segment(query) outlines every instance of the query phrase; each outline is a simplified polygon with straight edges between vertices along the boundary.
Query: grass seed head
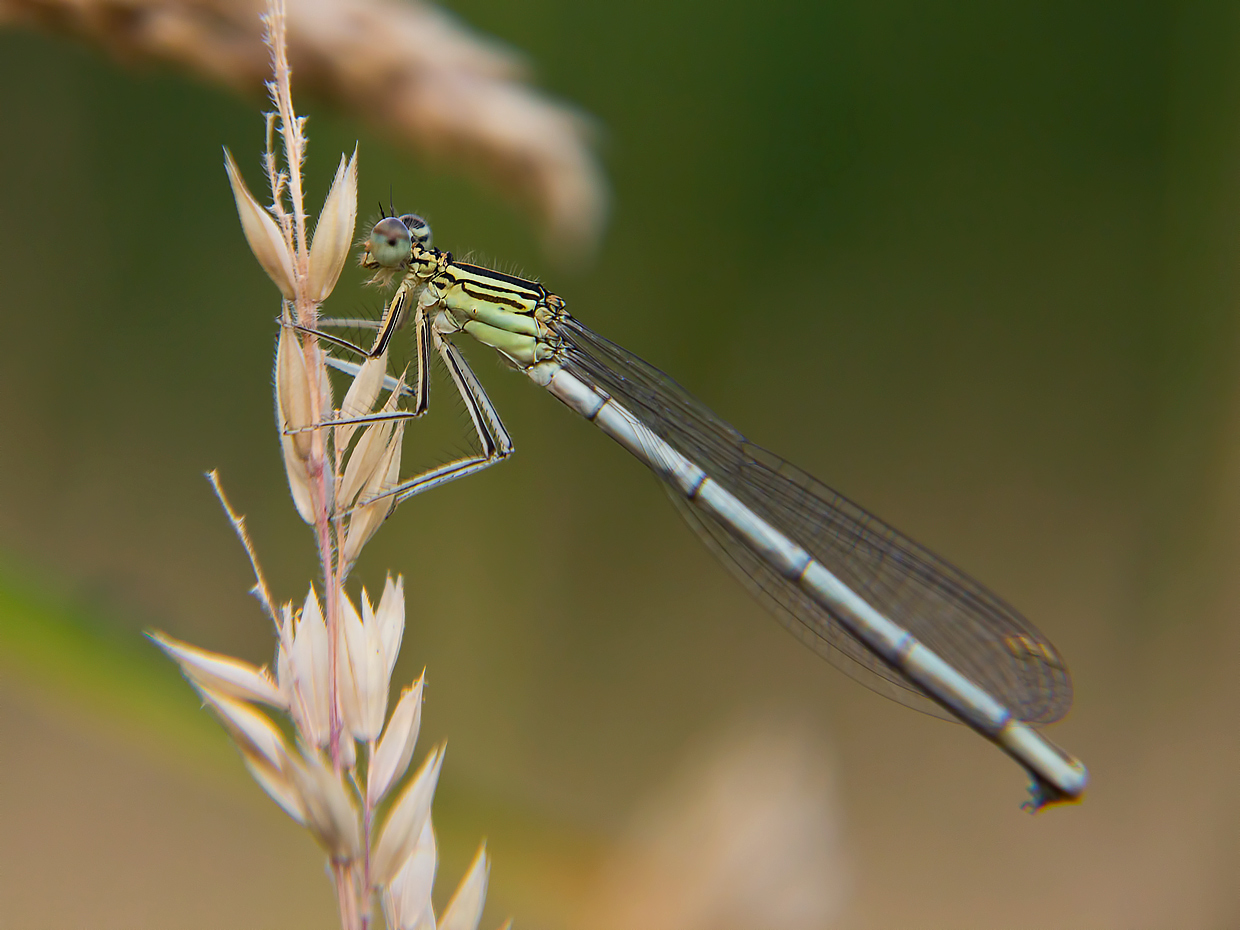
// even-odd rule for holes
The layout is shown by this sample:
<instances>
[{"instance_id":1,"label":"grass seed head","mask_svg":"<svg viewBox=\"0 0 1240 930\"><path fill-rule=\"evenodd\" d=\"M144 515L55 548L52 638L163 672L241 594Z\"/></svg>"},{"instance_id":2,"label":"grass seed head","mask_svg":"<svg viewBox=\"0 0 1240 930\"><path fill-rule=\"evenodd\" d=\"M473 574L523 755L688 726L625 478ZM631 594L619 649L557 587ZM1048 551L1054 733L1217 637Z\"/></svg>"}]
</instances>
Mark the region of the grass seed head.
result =
<instances>
[{"instance_id":1,"label":"grass seed head","mask_svg":"<svg viewBox=\"0 0 1240 930\"><path fill-rule=\"evenodd\" d=\"M479 923L485 901L489 872L489 864L484 841L480 846L470 867L447 906L439 923L439 930L476 930Z\"/></svg>"},{"instance_id":2,"label":"grass seed head","mask_svg":"<svg viewBox=\"0 0 1240 930\"><path fill-rule=\"evenodd\" d=\"M366 360L350 385L341 403L340 412L343 419L352 419L370 414L379 395L387 369L387 354L386 349L382 355ZM338 450L346 450L358 426L354 424L345 424L335 428L335 445Z\"/></svg>"},{"instance_id":3,"label":"grass seed head","mask_svg":"<svg viewBox=\"0 0 1240 930\"><path fill-rule=\"evenodd\" d=\"M310 253L309 284L309 295L312 300L321 302L327 298L335 286L349 253L354 233L357 208L357 147L347 163L343 155L316 225Z\"/></svg>"},{"instance_id":4,"label":"grass seed head","mask_svg":"<svg viewBox=\"0 0 1240 930\"><path fill-rule=\"evenodd\" d=\"M310 751L291 767L292 781L301 798L306 815L307 827L334 862L353 862L360 857L362 842L362 833L359 813L340 775L314 751Z\"/></svg>"},{"instance_id":5,"label":"grass seed head","mask_svg":"<svg viewBox=\"0 0 1240 930\"><path fill-rule=\"evenodd\" d=\"M383 641L385 654L388 660L388 677L392 674L398 656L405 627L405 605L403 577L398 575L395 581L389 573L385 580L384 590L375 613L375 620L379 626Z\"/></svg>"},{"instance_id":6,"label":"grass seed head","mask_svg":"<svg viewBox=\"0 0 1240 930\"><path fill-rule=\"evenodd\" d=\"M381 631L372 613L364 619L347 597L342 597L340 624L342 636L338 667L338 690L346 726L355 739L369 742L379 738L386 715L389 686L388 664Z\"/></svg>"},{"instance_id":7,"label":"grass seed head","mask_svg":"<svg viewBox=\"0 0 1240 930\"><path fill-rule=\"evenodd\" d=\"M266 715L245 702L205 687L196 686L204 702L216 712L232 737L246 752L256 754L274 768L283 768L289 755L283 734Z\"/></svg>"},{"instance_id":8,"label":"grass seed head","mask_svg":"<svg viewBox=\"0 0 1240 930\"><path fill-rule=\"evenodd\" d=\"M424 679L424 674L412 687L404 690L393 712L377 748L367 773L367 800L372 807L376 807L394 784L402 778L408 767L419 735Z\"/></svg>"},{"instance_id":9,"label":"grass seed head","mask_svg":"<svg viewBox=\"0 0 1240 930\"><path fill-rule=\"evenodd\" d=\"M264 703L280 709L288 709L287 699L266 667L261 668L239 659L195 647L158 632L149 635L169 657L176 661L187 678L196 685L242 700Z\"/></svg>"},{"instance_id":10,"label":"grass seed head","mask_svg":"<svg viewBox=\"0 0 1240 930\"><path fill-rule=\"evenodd\" d=\"M431 897L437 864L437 847L431 817L428 816L416 844L383 895L384 914L390 930L418 930L422 927L435 927Z\"/></svg>"},{"instance_id":11,"label":"grass seed head","mask_svg":"<svg viewBox=\"0 0 1240 930\"><path fill-rule=\"evenodd\" d=\"M318 747L327 746L330 732L329 682L329 657L327 629L315 590L311 585L299 614L286 608L284 612L286 627L282 634L282 644L291 640L291 648L280 665L281 687L290 691L290 711L299 732L309 744ZM287 625L290 621L294 624L291 638L288 634ZM286 668L289 676L287 682L284 677Z\"/></svg>"},{"instance_id":12,"label":"grass seed head","mask_svg":"<svg viewBox=\"0 0 1240 930\"><path fill-rule=\"evenodd\" d=\"M301 796L290 776L289 767L282 769L271 766L263 757L243 751L243 760L249 772L268 795L295 821L302 826L306 826L306 813Z\"/></svg>"},{"instance_id":13,"label":"grass seed head","mask_svg":"<svg viewBox=\"0 0 1240 930\"><path fill-rule=\"evenodd\" d=\"M255 257L286 299L293 299L296 292L294 276L294 262L291 246L280 227L267 210L262 207L250 192L230 152L225 148L225 165L245 237Z\"/></svg>"},{"instance_id":14,"label":"grass seed head","mask_svg":"<svg viewBox=\"0 0 1240 930\"><path fill-rule=\"evenodd\" d=\"M277 344L276 383L276 398L281 430L290 433L295 453L303 460L308 460L314 451L312 430L315 410L314 383L310 378L304 349L294 329L282 325Z\"/></svg>"},{"instance_id":15,"label":"grass seed head","mask_svg":"<svg viewBox=\"0 0 1240 930\"><path fill-rule=\"evenodd\" d=\"M416 845L419 836L428 817L444 754L442 745L432 751L391 808L371 856L371 876L376 885L383 886L391 882Z\"/></svg>"},{"instance_id":16,"label":"grass seed head","mask_svg":"<svg viewBox=\"0 0 1240 930\"><path fill-rule=\"evenodd\" d=\"M359 496L372 502L358 507L351 518L341 556L343 563L350 566L355 562L362 548L377 531L396 504L396 496L385 492L396 485L398 479L403 438L404 422L398 422L382 458L373 473L372 477Z\"/></svg>"},{"instance_id":17,"label":"grass seed head","mask_svg":"<svg viewBox=\"0 0 1240 930\"><path fill-rule=\"evenodd\" d=\"M277 113L269 116L264 166L273 199L264 209L250 192L227 151L226 168L245 236L258 260L284 296L275 359L275 407L287 477L297 512L314 528L324 598L311 585L299 611L292 603L275 606L241 517L231 509L213 472L210 479L252 563L259 600L277 628L276 673L154 633L153 638L176 663L224 724L258 784L328 852L344 930L366 930L374 895L381 894L392 930L434 930L436 923L430 897L438 855L430 811L445 751L435 747L413 777L405 778L420 731L423 678L404 690L386 722L392 673L405 631L404 579L388 575L376 607L363 588L360 609L345 595L345 584L356 557L396 505L406 413L400 409L405 375L376 411L387 373L387 355L363 362L335 411L324 343L317 334L319 305L333 291L347 258L356 222L357 152L341 160L310 240L301 169L305 153L304 120L293 112L283 0L270 0L266 21L275 77L269 86ZM487 857L480 851L443 917L447 930L475 930L486 890ZM390 220L400 228L407 253L413 240L429 246L429 226L413 215ZM267 714L254 705L262 703L287 712L296 732L296 749ZM395 793L382 827L376 829L379 804ZM374 414L380 418L360 424L333 424ZM283 146L282 161L274 148L277 131ZM359 741L368 756L359 772Z\"/></svg>"}]
</instances>

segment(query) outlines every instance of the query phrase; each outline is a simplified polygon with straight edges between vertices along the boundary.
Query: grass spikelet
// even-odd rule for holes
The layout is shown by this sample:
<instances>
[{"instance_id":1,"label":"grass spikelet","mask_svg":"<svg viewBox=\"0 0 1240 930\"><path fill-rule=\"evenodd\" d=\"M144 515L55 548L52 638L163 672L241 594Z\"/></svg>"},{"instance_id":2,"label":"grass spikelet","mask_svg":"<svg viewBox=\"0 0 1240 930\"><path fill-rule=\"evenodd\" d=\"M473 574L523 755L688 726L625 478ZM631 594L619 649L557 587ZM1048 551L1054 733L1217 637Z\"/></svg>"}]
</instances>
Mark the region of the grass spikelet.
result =
<instances>
[{"instance_id":1,"label":"grass spikelet","mask_svg":"<svg viewBox=\"0 0 1240 930\"><path fill-rule=\"evenodd\" d=\"M327 855L343 930L370 930L376 900L398 919L390 927L436 927L430 896L437 856L430 811L445 752L436 746L414 776L406 777L419 732L424 675L403 690L394 708L388 708L391 679L405 626L404 579L387 577L377 605L363 588L357 601L345 591L349 573L364 547L394 507L404 427L410 415L400 409L405 380L388 377L386 354L359 366L339 409L334 410L325 349L316 332L319 308L335 286L353 240L357 194L357 152L341 161L310 243L301 172L306 152L305 121L293 112L282 0L274 0L265 17L275 76L268 86L277 112L268 116L264 165L273 202L266 208L251 194L229 153L225 164L246 239L282 296L275 369L276 413L290 490L297 513L312 527L318 550L320 588L310 585L301 605L274 602L241 517L230 507L215 473L208 476L254 568L256 596L272 621L277 640L275 672L153 632L152 639L173 659L229 733L254 779L295 822L305 827ZM485 893L485 859L476 860L445 914L443 925L474 930ZM382 830L376 830L380 803L393 796ZM376 410L385 383L392 388Z\"/></svg>"}]
</instances>

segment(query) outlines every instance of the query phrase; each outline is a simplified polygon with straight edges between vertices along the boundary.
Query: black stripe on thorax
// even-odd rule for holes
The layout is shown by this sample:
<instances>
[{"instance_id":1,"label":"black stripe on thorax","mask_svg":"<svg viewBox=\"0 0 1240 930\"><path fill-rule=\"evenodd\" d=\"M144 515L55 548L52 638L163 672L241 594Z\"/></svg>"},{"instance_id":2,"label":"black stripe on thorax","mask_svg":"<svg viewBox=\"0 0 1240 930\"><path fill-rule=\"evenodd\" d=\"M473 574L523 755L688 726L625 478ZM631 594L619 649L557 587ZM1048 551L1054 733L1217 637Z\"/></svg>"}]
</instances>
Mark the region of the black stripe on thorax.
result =
<instances>
[{"instance_id":1,"label":"black stripe on thorax","mask_svg":"<svg viewBox=\"0 0 1240 930\"><path fill-rule=\"evenodd\" d=\"M508 285L512 288L530 292L536 300L546 299L547 293L545 288L535 282L480 266L462 262L452 262L455 266L475 276L492 280Z\"/></svg>"}]
</instances>

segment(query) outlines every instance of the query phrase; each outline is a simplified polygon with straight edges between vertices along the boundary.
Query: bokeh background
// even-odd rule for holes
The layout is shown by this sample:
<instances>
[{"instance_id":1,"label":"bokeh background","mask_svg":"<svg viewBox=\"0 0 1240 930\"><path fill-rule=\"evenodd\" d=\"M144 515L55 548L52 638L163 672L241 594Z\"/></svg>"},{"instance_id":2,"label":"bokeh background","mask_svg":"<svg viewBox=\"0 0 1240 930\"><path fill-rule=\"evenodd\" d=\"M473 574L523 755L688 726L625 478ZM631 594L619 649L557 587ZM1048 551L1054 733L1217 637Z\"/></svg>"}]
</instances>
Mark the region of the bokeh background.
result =
<instances>
[{"instance_id":1,"label":"bokeh background","mask_svg":"<svg viewBox=\"0 0 1240 930\"><path fill-rule=\"evenodd\" d=\"M452 0L463 19L527 53L542 87L593 114L614 193L611 228L594 261L563 269L541 251L532 220L451 166L429 166L310 98L310 182L317 203L340 155L360 138L362 207L381 199L426 214L441 246L545 281L588 324L665 369L746 432L956 561L1021 607L1069 657L1078 693L1074 712L1050 734L1092 767L1085 803L1026 817L1020 770L971 732L903 709L858 686L794 642L709 558L641 467L526 381L466 344L519 449L504 465L406 504L371 543L358 575L374 587L388 569L405 574L411 621L397 679L429 669L423 745L450 740L437 810L445 894L484 834L495 862L485 927L511 913L524 928L616 927L643 836L677 828L678 805L713 778L702 767L734 743L820 787L787 822L820 824L832 837L804 881L832 899L812 920L833 927L1228 927L1240 922L1239 686L1234 661L1240 635L1240 9L1223 2L658 2ZM160 68L120 67L87 47L30 33L0 33L0 926L331 927L337 924L317 849L246 777L221 732L140 633L149 627L260 662L271 656L271 632L248 595L248 567L201 474L214 467L250 526L278 595L299 598L314 567L309 537L288 504L269 395L276 294L244 246L222 168L220 145L230 146L257 187L262 105ZM431 420L412 431L406 461L432 463L467 447L467 419L440 381ZM630 897L673 901L696 862L689 852L662 860L662 890L630 887ZM375 313L381 298L350 271L333 298L338 313ZM735 907L734 925L799 926ZM745 882L711 890L717 904Z\"/></svg>"}]
</instances>

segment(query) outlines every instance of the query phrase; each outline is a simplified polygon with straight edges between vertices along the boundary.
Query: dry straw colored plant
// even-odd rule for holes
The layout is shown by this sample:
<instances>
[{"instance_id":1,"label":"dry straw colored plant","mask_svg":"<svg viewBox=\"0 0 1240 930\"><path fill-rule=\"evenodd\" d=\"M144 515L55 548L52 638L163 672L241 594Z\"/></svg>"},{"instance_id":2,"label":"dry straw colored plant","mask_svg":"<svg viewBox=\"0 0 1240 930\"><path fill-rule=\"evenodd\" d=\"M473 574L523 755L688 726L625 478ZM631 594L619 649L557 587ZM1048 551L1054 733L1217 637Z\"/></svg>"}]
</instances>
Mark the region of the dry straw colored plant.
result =
<instances>
[{"instance_id":1,"label":"dry straw colored plant","mask_svg":"<svg viewBox=\"0 0 1240 930\"><path fill-rule=\"evenodd\" d=\"M254 567L256 596L274 624L277 641L275 672L155 634L156 639L227 728L253 777L292 818L306 827L328 855L344 929L370 928L374 901L379 897L390 930L476 930L485 898L489 865L483 844L443 914L436 918L430 898L438 858L430 807L444 757L444 745L433 748L413 775L406 778L419 732L423 679L404 689L389 716L390 680L405 626L403 580L389 576L376 605L363 588L358 605L346 592L346 580L360 553L393 507L393 497L379 495L399 474L402 431L408 415L398 409L403 379L380 401L386 374L386 356L365 363L336 409L321 348L314 336L293 327L314 328L320 303L331 294L351 248L356 214L357 160L343 157L311 238L308 232L300 169L307 149L303 121L292 108L283 3L278 0L265 17L275 76L269 87L277 112L269 115L265 164L273 204L264 209L248 190L230 155L225 162L247 241L283 296L275 381L277 414L289 484L298 513L313 528L321 564L321 591L312 586L301 605L274 602L242 520L230 507L213 473L210 478ZM282 141L283 165L276 159L276 132ZM272 718L272 709L288 718L283 727Z\"/></svg>"},{"instance_id":2,"label":"dry straw colored plant","mask_svg":"<svg viewBox=\"0 0 1240 930\"><path fill-rule=\"evenodd\" d=\"M592 150L590 123L579 112L530 88L520 55L465 28L460 21L422 0L299 0L286 15L300 87L336 104L343 111L368 121L376 130L429 156L488 176L496 189L525 203L539 216L551 254L571 258L589 254L598 242L607 212L607 187ZM78 36L128 62L165 61L242 92L258 92L268 75L268 58L259 27L262 0L0 0L0 25L31 27Z\"/></svg>"}]
</instances>

